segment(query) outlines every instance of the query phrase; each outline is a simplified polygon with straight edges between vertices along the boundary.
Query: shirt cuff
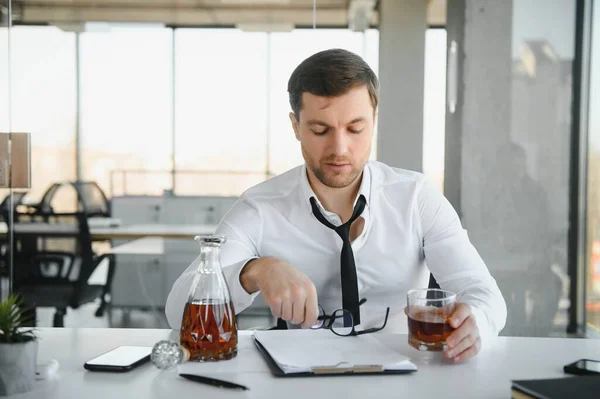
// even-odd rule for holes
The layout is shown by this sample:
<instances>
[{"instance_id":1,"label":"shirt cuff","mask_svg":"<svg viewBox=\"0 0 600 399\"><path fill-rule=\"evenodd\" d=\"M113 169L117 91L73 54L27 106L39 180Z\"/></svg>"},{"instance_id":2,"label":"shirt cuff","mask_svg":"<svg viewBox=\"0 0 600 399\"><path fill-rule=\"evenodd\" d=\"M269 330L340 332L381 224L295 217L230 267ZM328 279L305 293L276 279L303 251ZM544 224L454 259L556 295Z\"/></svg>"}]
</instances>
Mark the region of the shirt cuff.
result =
<instances>
[{"instance_id":1,"label":"shirt cuff","mask_svg":"<svg viewBox=\"0 0 600 399\"><path fill-rule=\"evenodd\" d=\"M240 275L245 266L252 260L259 258L257 257L252 257L224 268L224 273L228 283L231 292L232 300L236 314L238 314L251 305L260 292L259 290L251 294L249 294L243 287L240 280Z\"/></svg>"}]
</instances>

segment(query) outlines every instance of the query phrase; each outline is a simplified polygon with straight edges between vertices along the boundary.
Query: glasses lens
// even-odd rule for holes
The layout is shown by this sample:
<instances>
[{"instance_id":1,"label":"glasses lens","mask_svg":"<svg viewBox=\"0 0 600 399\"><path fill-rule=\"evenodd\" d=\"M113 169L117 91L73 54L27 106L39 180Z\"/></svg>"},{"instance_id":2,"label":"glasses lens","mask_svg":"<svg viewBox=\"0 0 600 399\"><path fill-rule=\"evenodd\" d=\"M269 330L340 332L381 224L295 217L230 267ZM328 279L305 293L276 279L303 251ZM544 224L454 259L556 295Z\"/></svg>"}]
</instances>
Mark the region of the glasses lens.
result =
<instances>
[{"instance_id":1,"label":"glasses lens","mask_svg":"<svg viewBox=\"0 0 600 399\"><path fill-rule=\"evenodd\" d=\"M322 328L325 322L326 322L325 318L325 314L324 309L320 306L322 305L318 305L318 308L319 312L317 322L316 321L315 325L311 326L311 329L318 329Z\"/></svg>"},{"instance_id":2,"label":"glasses lens","mask_svg":"<svg viewBox=\"0 0 600 399\"><path fill-rule=\"evenodd\" d=\"M347 336L352 334L353 328L353 317L351 313L346 310L340 309L333 313L333 317L334 321L331 327L332 332L340 336Z\"/></svg>"}]
</instances>

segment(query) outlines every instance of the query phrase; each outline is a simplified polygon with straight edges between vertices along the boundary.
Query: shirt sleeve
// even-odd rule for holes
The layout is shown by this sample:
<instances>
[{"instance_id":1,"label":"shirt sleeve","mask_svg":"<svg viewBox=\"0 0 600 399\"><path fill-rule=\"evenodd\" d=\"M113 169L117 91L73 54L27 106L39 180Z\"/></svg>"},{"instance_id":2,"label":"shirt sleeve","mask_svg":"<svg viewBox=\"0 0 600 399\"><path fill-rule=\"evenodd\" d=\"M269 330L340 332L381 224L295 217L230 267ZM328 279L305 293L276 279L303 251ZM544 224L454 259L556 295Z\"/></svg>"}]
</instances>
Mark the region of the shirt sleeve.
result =
<instances>
[{"instance_id":1,"label":"shirt sleeve","mask_svg":"<svg viewBox=\"0 0 600 399\"><path fill-rule=\"evenodd\" d=\"M224 275L230 291L235 312L239 313L251 305L258 292L250 294L242 287L239 277L242 270L249 261L259 257L258 248L261 232L261 220L257 208L244 199L240 199L234 205L230 211L223 217L218 226L215 234L225 236L226 240L221 249L220 259ZM172 329L180 329L183 314L183 310L188 299L189 292L200 261L198 256L175 282L167 299L165 309L166 317Z\"/></svg>"},{"instance_id":2,"label":"shirt sleeve","mask_svg":"<svg viewBox=\"0 0 600 399\"><path fill-rule=\"evenodd\" d=\"M416 202L421 223L421 232L423 239L423 247L426 264L441 288L456 292L459 302L470 303L483 342L488 337L496 337L505 325L507 313L506 304L494 278L490 274L484 262L470 241L454 208L432 183L423 179L417 194Z\"/></svg>"}]
</instances>

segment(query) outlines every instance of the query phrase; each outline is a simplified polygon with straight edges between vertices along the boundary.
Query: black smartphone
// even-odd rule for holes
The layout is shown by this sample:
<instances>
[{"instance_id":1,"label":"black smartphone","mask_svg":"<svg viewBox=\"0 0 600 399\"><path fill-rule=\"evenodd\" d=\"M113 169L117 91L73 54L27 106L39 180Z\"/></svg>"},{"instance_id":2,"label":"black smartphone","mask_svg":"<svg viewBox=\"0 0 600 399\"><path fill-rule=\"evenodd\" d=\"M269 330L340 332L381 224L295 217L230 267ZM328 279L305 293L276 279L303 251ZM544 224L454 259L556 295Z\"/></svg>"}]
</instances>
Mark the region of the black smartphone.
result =
<instances>
[{"instance_id":1,"label":"black smartphone","mask_svg":"<svg viewBox=\"0 0 600 399\"><path fill-rule=\"evenodd\" d=\"M600 375L600 361L587 359L581 359L573 363L564 366L564 372L566 373L578 375Z\"/></svg>"},{"instance_id":2,"label":"black smartphone","mask_svg":"<svg viewBox=\"0 0 600 399\"><path fill-rule=\"evenodd\" d=\"M100 371L123 372L129 371L136 367L149 361L152 348L150 347L136 346L120 346L95 358L90 360L84 364L84 368L91 371Z\"/></svg>"}]
</instances>

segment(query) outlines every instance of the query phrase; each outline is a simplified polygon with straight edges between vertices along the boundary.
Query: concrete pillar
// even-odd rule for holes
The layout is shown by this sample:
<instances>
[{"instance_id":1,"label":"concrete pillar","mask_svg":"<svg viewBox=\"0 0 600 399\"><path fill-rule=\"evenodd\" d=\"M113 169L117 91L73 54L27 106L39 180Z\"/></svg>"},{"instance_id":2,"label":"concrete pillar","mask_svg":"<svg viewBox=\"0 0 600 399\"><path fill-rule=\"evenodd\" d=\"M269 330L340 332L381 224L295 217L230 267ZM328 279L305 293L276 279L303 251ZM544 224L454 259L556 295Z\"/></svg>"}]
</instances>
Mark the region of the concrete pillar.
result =
<instances>
[{"instance_id":1,"label":"concrete pillar","mask_svg":"<svg viewBox=\"0 0 600 399\"><path fill-rule=\"evenodd\" d=\"M427 28L427 2L423 0L380 0L380 44L379 75L381 86L378 127L377 159L391 166L418 171L423 171L423 108L424 84L425 32Z\"/></svg>"},{"instance_id":2,"label":"concrete pillar","mask_svg":"<svg viewBox=\"0 0 600 399\"><path fill-rule=\"evenodd\" d=\"M447 11L448 49L455 41L458 50L457 69L449 57L448 88L452 87L451 81L455 78L458 87L456 111L446 113L445 194L458 212L470 238L500 286L508 305L508 321L503 335L547 336L560 327L554 321L566 317L566 308L558 305L564 302L567 286L566 241L568 225L568 185L571 84L570 73L573 54L563 49L560 43L572 41L574 33L570 21L574 20L574 9L569 9L569 2L541 1L544 11L532 6L532 0L450 0Z\"/></svg>"},{"instance_id":3,"label":"concrete pillar","mask_svg":"<svg viewBox=\"0 0 600 399\"><path fill-rule=\"evenodd\" d=\"M445 192L456 209L460 210L464 222L469 224L472 228L479 227L483 221L482 214L486 205L482 202L490 185L496 184L490 177L492 162L496 157L496 152L510 137L511 106L512 46L512 1L478 0L449 2L448 13L448 42L450 47L452 40L457 41L459 59L462 64L462 76L456 76L461 98L454 114L447 112L446 142L454 153L446 153L446 162L456 165L456 159L460 158L460 166L458 170L447 165L445 172L446 179ZM456 28L463 30L464 38L457 40L453 33ZM457 194L456 187L461 187L460 203L451 196ZM464 3L464 8L456 7L460 3ZM454 23L452 17L461 18Z\"/></svg>"}]
</instances>

